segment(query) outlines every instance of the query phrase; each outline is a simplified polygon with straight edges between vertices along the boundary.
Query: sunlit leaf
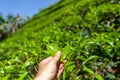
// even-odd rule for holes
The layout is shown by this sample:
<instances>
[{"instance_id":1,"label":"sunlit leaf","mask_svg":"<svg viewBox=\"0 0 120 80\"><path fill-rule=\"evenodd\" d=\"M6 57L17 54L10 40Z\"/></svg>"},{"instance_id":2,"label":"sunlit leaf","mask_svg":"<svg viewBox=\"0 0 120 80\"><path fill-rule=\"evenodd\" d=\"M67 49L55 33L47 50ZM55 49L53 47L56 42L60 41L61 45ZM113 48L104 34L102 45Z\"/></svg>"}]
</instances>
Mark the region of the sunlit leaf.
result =
<instances>
[{"instance_id":1,"label":"sunlit leaf","mask_svg":"<svg viewBox=\"0 0 120 80\"><path fill-rule=\"evenodd\" d=\"M94 74L94 71L84 66L83 70L88 72L90 74Z\"/></svg>"},{"instance_id":2,"label":"sunlit leaf","mask_svg":"<svg viewBox=\"0 0 120 80\"><path fill-rule=\"evenodd\" d=\"M99 57L97 56L91 56L82 63L84 64L93 59L97 59Z\"/></svg>"},{"instance_id":3,"label":"sunlit leaf","mask_svg":"<svg viewBox=\"0 0 120 80\"><path fill-rule=\"evenodd\" d=\"M31 60L33 59L31 58L29 58L29 60L28 58L22 66L22 69L24 69L30 65L34 64L33 63Z\"/></svg>"},{"instance_id":4,"label":"sunlit leaf","mask_svg":"<svg viewBox=\"0 0 120 80\"><path fill-rule=\"evenodd\" d=\"M103 80L102 76L98 74L95 74L96 79L99 80Z\"/></svg>"},{"instance_id":5,"label":"sunlit leaf","mask_svg":"<svg viewBox=\"0 0 120 80\"><path fill-rule=\"evenodd\" d=\"M61 59L63 61L70 53L70 51L71 47L68 45L64 47Z\"/></svg>"},{"instance_id":6,"label":"sunlit leaf","mask_svg":"<svg viewBox=\"0 0 120 80\"><path fill-rule=\"evenodd\" d=\"M48 43L47 48L49 52L52 56L56 56L55 55L59 48L57 44L49 44Z\"/></svg>"},{"instance_id":7,"label":"sunlit leaf","mask_svg":"<svg viewBox=\"0 0 120 80\"><path fill-rule=\"evenodd\" d=\"M21 74L19 78L17 79L20 80L24 80L24 79L28 73L27 72L22 74Z\"/></svg>"}]
</instances>

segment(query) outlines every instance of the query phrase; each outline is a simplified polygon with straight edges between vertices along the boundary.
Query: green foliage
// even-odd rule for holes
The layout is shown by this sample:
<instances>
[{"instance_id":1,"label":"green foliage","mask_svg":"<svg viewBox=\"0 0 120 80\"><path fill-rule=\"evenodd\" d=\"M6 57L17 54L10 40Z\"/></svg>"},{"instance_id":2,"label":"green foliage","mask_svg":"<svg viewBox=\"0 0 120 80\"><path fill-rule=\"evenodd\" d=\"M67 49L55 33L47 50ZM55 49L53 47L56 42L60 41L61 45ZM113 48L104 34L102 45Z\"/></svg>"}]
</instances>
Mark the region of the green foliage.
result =
<instances>
[{"instance_id":1,"label":"green foliage","mask_svg":"<svg viewBox=\"0 0 120 80\"><path fill-rule=\"evenodd\" d=\"M0 15L0 25L5 22L4 18Z\"/></svg>"},{"instance_id":2,"label":"green foliage","mask_svg":"<svg viewBox=\"0 0 120 80\"><path fill-rule=\"evenodd\" d=\"M37 70L37 66L39 62L43 59L48 57L49 56L54 56L59 49L62 53L61 61L62 61L67 58L67 63L65 64L65 68L63 73L60 78L62 80L119 80L120 78L120 67L119 69L120 63L120 28L119 29L120 21L120 1L118 0L69 0L61 0L60 2L44 10L43 10L38 14L34 16L34 17L24 24L24 27L18 30L16 34L12 35L11 37L4 41L0 43L0 80L31 80L35 77Z\"/></svg>"}]
</instances>

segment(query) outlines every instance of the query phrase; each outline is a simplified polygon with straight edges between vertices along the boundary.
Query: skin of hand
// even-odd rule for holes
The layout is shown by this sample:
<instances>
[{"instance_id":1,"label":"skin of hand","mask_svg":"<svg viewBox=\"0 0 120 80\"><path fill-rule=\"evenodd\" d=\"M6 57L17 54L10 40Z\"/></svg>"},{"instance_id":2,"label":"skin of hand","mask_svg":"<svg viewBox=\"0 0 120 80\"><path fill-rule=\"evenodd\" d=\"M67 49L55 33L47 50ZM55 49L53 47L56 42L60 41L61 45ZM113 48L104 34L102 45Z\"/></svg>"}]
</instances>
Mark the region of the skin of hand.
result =
<instances>
[{"instance_id":1,"label":"skin of hand","mask_svg":"<svg viewBox=\"0 0 120 80\"><path fill-rule=\"evenodd\" d=\"M60 62L60 58L61 54L59 50L56 55L57 56L51 57L49 57L41 61L39 64L38 72L35 79L33 80L57 80L62 72L63 72L64 66L65 61L66 63L66 59L64 62Z\"/></svg>"}]
</instances>

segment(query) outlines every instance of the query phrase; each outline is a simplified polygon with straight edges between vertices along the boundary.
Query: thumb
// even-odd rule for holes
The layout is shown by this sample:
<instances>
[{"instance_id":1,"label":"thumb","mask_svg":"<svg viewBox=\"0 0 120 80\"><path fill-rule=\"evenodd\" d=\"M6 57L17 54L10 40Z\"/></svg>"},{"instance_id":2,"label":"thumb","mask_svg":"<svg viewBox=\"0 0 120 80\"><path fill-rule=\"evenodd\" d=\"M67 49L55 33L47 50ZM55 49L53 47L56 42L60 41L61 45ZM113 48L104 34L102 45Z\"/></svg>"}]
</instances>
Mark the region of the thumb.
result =
<instances>
[{"instance_id":1,"label":"thumb","mask_svg":"<svg viewBox=\"0 0 120 80\"><path fill-rule=\"evenodd\" d=\"M56 55L53 59L53 61L57 62L56 63L60 60L61 54L61 52L59 50L56 54Z\"/></svg>"}]
</instances>

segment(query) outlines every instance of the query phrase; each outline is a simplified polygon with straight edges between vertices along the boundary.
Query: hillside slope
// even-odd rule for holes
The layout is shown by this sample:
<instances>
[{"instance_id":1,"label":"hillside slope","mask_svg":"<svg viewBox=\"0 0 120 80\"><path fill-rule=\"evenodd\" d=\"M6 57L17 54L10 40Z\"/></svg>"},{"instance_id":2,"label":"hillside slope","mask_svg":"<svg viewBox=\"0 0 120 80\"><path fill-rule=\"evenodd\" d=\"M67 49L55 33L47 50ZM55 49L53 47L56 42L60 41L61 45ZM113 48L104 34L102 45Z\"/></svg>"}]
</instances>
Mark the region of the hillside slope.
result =
<instances>
[{"instance_id":1,"label":"hillside slope","mask_svg":"<svg viewBox=\"0 0 120 80\"><path fill-rule=\"evenodd\" d=\"M61 0L61 1L43 10L37 14L31 19L25 23L23 27L17 31L17 33L12 35L11 37L4 41L0 43L0 80L32 80L34 77L37 71L37 64L43 59L49 56L54 55L57 50L59 50L64 53L62 53L62 59L60 60L67 59L68 61L65 66L65 70L61 76L60 80L91 80L89 79L96 80L104 80L102 79L109 80L119 80L120 78L120 43L120 27L119 29L120 21L120 1L118 0Z\"/></svg>"}]
</instances>

